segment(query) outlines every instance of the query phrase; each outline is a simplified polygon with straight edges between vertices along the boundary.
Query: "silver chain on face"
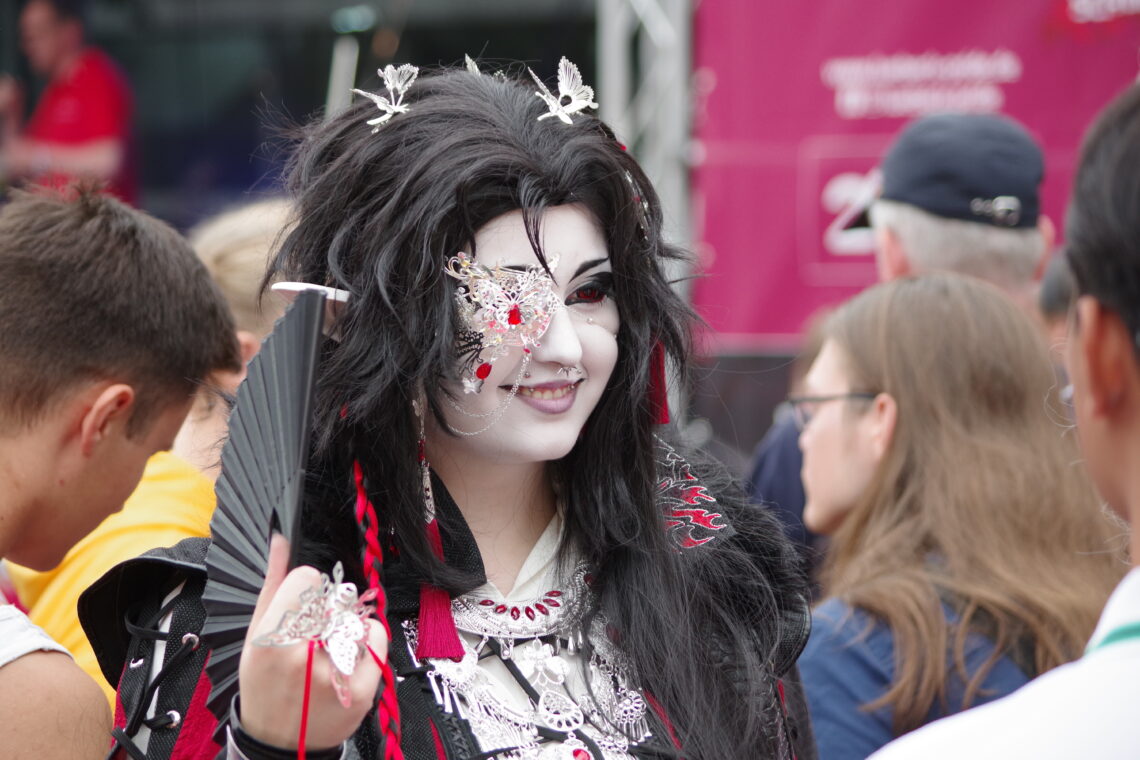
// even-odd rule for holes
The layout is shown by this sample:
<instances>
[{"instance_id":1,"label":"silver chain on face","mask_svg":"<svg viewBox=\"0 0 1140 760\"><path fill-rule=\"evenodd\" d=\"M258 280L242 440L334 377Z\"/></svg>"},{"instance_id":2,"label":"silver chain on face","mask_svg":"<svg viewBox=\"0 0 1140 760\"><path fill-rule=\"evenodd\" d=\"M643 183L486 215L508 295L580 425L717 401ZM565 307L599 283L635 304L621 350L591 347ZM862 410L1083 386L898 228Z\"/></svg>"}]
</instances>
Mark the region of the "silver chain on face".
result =
<instances>
[{"instance_id":1,"label":"silver chain on face","mask_svg":"<svg viewBox=\"0 0 1140 760\"><path fill-rule=\"evenodd\" d=\"M459 435L469 437L478 435L488 430L499 421L517 394L530 362L530 353L526 351L523 355L523 361L507 396L500 405L490 412L480 413L471 412L463 408L449 395L444 396L448 403L454 410L467 417L477 419L485 419L490 418L486 425L475 431L465 431L449 426L453 432Z\"/></svg>"}]
</instances>

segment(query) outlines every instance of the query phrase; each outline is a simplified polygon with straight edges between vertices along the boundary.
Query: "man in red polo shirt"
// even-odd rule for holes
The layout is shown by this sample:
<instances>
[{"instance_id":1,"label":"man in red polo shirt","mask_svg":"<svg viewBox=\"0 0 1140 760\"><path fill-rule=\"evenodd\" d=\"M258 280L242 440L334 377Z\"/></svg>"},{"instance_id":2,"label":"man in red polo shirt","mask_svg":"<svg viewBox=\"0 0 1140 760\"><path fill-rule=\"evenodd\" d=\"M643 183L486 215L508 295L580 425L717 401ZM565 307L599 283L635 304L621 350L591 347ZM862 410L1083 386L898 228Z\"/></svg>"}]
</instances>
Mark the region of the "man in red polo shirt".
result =
<instances>
[{"instance_id":1,"label":"man in red polo shirt","mask_svg":"<svg viewBox=\"0 0 1140 760\"><path fill-rule=\"evenodd\" d=\"M22 126L23 92L17 82L9 77L0 78L0 177L58 188L77 178L92 178L107 182L110 192L129 202L136 202L136 185L130 153L132 98L126 78L105 53L85 44L83 20L84 0L29 0L20 17L21 44L33 71L50 79L31 118Z\"/></svg>"}]
</instances>

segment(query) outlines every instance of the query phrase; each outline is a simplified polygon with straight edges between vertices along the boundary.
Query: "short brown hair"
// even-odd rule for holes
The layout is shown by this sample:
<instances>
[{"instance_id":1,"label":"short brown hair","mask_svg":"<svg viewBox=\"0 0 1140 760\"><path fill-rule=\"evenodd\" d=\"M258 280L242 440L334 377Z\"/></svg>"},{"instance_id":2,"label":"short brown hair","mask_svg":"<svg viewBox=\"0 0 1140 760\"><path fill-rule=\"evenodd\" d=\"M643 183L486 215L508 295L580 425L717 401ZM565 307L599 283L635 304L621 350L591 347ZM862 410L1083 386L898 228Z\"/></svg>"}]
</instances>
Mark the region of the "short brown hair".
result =
<instances>
[{"instance_id":1,"label":"short brown hair","mask_svg":"<svg viewBox=\"0 0 1140 760\"><path fill-rule=\"evenodd\" d=\"M170 226L107 196L81 188L72 200L57 195L16 193L0 215L0 428L25 428L38 419L62 394L81 382L102 379L120 380L136 387L136 405L127 430L133 434L145 428L156 408L190 393L209 372L222 369L239 370L241 363L233 322L222 296L183 237Z\"/></svg>"}]
</instances>

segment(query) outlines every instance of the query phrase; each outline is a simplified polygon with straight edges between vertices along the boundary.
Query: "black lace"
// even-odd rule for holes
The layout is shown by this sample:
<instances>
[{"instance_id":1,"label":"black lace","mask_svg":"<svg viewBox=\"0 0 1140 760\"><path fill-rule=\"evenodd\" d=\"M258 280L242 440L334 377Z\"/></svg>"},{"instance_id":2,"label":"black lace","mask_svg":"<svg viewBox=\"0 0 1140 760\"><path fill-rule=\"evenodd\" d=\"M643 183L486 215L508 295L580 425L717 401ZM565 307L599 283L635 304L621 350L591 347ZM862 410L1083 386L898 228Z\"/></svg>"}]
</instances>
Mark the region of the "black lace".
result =
<instances>
[{"instance_id":1,"label":"black lace","mask_svg":"<svg viewBox=\"0 0 1140 760\"><path fill-rule=\"evenodd\" d=\"M141 699L136 702L123 728L114 728L111 733L114 741L104 760L112 760L121 749L133 760L146 760L146 755L132 738L143 725L153 730L176 728L181 725L182 717L177 711L171 710L149 718L144 717L155 694L167 676L188 660L199 647L199 637L193 633L186 633L182 637L178 648L169 658L143 691ZM169 641L169 634L159 629L162 619L172 612L180 597L176 596L159 609L142 625L137 625L131 621L133 609L124 614L124 625L132 637L150 641ZM144 665L149 667L150 658L155 654L152 646L150 657L145 658Z\"/></svg>"}]
</instances>

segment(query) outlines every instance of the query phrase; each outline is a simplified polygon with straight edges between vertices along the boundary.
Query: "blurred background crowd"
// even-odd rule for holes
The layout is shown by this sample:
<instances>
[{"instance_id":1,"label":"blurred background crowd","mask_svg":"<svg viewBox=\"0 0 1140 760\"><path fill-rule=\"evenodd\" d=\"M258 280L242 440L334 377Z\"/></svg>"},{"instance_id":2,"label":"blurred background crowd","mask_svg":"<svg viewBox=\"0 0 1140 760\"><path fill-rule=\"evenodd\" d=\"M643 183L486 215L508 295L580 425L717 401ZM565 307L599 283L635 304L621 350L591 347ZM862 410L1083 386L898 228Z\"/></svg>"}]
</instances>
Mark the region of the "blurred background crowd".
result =
<instances>
[{"instance_id":1,"label":"blurred background crowd","mask_svg":"<svg viewBox=\"0 0 1140 760\"><path fill-rule=\"evenodd\" d=\"M723 460L763 508L778 510L818 594L813 633L799 666L821 758L863 758L898 735L958 709L1001 696L1080 654L1111 591L1127 570L1127 528L1107 515L1087 476L1070 465L1078 459L1063 351L1077 287L1065 259L1066 211L1083 135L1097 113L1140 74L1140 2L1098 0L813 2L702 0L0 0L0 191L94 177L111 193L186 233L231 306L241 359L249 360L279 312L256 305L266 260L289 215L279 187L294 126L348 105L352 86L376 89L376 71L389 64L456 65L469 53L484 65L516 60L548 73L567 55L597 91L600 115L645 168L661 195L670 239L695 255L676 280L705 322L696 385L670 390L685 437ZM186 513L166 512L171 539L208 532L213 445L224 428L224 404L197 397L172 459L154 458L118 526L147 521L130 504L195 503ZM111 565L148 547L116 542L110 520L49 574L9 565L8 591L96 677L99 669L73 614L78 593ZM213 385L236 389L240 368L218 367ZM196 497L170 496L174 481L200 489Z\"/></svg>"}]
</instances>

